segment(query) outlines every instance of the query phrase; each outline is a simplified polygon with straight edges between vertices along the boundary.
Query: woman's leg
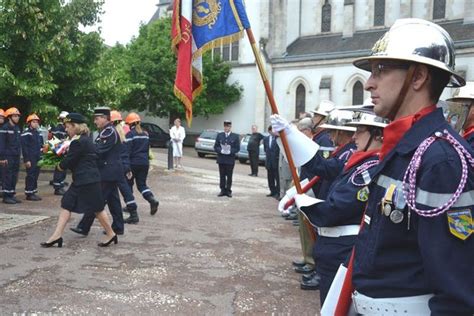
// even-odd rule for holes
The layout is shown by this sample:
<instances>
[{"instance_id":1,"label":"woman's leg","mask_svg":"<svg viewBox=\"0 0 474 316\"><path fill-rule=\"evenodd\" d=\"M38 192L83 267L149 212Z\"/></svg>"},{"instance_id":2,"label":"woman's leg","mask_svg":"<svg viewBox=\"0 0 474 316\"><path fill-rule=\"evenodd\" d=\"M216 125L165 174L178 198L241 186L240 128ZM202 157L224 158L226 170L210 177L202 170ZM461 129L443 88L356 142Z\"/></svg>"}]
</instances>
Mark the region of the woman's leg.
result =
<instances>
[{"instance_id":1,"label":"woman's leg","mask_svg":"<svg viewBox=\"0 0 474 316\"><path fill-rule=\"evenodd\" d=\"M115 233L112 228L108 217L105 211L101 211L95 214L100 224L104 229L108 238L107 238L106 242L115 236Z\"/></svg>"},{"instance_id":2,"label":"woman's leg","mask_svg":"<svg viewBox=\"0 0 474 316\"><path fill-rule=\"evenodd\" d=\"M58 239L61 237L64 231L65 227L71 216L71 212L67 210L63 209L61 209L56 227L56 228L54 232L47 241L48 243Z\"/></svg>"}]
</instances>

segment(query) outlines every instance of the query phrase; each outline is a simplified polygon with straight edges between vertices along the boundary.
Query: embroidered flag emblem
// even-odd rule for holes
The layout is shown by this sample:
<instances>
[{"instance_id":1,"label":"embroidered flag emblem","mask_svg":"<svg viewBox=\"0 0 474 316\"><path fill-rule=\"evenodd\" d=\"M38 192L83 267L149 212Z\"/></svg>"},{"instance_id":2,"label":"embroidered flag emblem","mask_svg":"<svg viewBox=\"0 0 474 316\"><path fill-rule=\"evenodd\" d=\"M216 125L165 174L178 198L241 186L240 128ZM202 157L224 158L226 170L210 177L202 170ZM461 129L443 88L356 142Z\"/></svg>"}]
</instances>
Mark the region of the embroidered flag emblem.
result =
<instances>
[{"instance_id":1,"label":"embroidered flag emblem","mask_svg":"<svg viewBox=\"0 0 474 316\"><path fill-rule=\"evenodd\" d=\"M462 240L466 240L470 236L474 229L472 217L471 210L458 210L454 211L452 210L447 212L448 223L451 234Z\"/></svg>"}]
</instances>

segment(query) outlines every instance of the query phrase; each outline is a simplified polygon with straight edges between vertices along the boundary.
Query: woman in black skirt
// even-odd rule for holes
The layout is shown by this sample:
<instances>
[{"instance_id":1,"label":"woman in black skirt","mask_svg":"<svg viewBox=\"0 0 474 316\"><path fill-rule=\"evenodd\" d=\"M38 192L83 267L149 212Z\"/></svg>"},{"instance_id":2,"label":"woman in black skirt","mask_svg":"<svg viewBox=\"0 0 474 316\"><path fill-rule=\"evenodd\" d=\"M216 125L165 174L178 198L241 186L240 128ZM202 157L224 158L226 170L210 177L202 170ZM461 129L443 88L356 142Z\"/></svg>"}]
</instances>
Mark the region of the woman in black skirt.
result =
<instances>
[{"instance_id":1,"label":"woman in black skirt","mask_svg":"<svg viewBox=\"0 0 474 316\"><path fill-rule=\"evenodd\" d=\"M61 248L63 241L62 235L66 225L71 216L71 212L80 213L94 213L106 233L106 241L98 244L101 247L109 246L112 242L116 245L118 241L117 236L112 229L108 218L104 210L105 203L102 194L100 173L97 167L97 157L95 147L89 135L89 130L86 124L85 118L80 114L76 113L70 113L65 120L65 124L66 130L71 140L70 146L67 154L57 167L60 171L68 169L72 170L72 183L67 191L62 198L61 203L61 210L56 228L54 232L46 242L41 243L41 247L51 247L56 244Z\"/></svg>"}]
</instances>

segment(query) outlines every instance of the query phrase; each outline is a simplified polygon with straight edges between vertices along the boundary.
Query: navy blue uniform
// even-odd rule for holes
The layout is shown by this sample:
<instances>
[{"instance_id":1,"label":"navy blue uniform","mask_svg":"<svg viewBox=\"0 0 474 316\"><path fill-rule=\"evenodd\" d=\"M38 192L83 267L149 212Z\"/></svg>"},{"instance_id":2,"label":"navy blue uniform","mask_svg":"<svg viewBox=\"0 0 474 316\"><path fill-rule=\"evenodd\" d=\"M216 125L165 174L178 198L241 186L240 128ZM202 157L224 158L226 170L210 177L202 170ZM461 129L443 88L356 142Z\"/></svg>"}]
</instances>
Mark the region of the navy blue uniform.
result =
<instances>
[{"instance_id":1,"label":"navy blue uniform","mask_svg":"<svg viewBox=\"0 0 474 316\"><path fill-rule=\"evenodd\" d=\"M126 206L129 210L137 210L137 205L131 188L127 181L126 174L131 171L129 152L128 145L125 141L121 145L121 153L120 157L123 165L124 175L118 183L118 187L120 192L124 199Z\"/></svg>"},{"instance_id":2,"label":"navy blue uniform","mask_svg":"<svg viewBox=\"0 0 474 316\"><path fill-rule=\"evenodd\" d=\"M24 163L31 162L31 167L26 169L25 190L25 195L31 195L37 193L37 182L39 175L40 168L37 164L41 157L41 153L43 144L43 138L37 130L29 127L21 135L21 142L23 158Z\"/></svg>"},{"instance_id":3,"label":"navy blue uniform","mask_svg":"<svg viewBox=\"0 0 474 316\"><path fill-rule=\"evenodd\" d=\"M67 175L66 170L63 170L55 169L53 175L53 186L55 190L58 190L64 187L65 185L64 183ZM51 128L50 133L55 137L60 140L63 140L67 138L67 134L65 130L65 126L61 123L56 126Z\"/></svg>"},{"instance_id":4,"label":"navy blue uniform","mask_svg":"<svg viewBox=\"0 0 474 316\"><path fill-rule=\"evenodd\" d=\"M474 239L470 235L473 229L472 218L474 203L474 171L470 166L466 185L460 198L450 210L434 217L421 216L413 210L409 211L401 192L403 178L413 154L423 141L436 133L446 130L466 148L470 146L446 123L440 108L422 118L409 129L395 147L387 154L378 167L376 176L369 187L370 193L364 226L356 243L353 276L353 283L357 291L372 298L391 298L435 294L428 302L432 315L472 315L474 311ZM457 189L461 175L461 164L458 155L451 145L443 140L437 139L423 155L417 177L416 208L421 209L430 209L443 205ZM382 213L382 201L388 189L396 187L392 205L392 211L397 210L404 216L398 216L399 224L393 221Z\"/></svg>"},{"instance_id":5,"label":"navy blue uniform","mask_svg":"<svg viewBox=\"0 0 474 316\"><path fill-rule=\"evenodd\" d=\"M217 154L217 158L216 162L219 166L220 184L221 193L230 194L232 193L231 187L232 185L232 181L233 171L235 163L235 157L236 153L240 151L240 143L239 136L234 133L230 133L227 137L225 132L222 132L217 135L216 140L214 145L214 149ZM222 148L224 144L230 146L230 153L222 153Z\"/></svg>"},{"instance_id":6,"label":"navy blue uniform","mask_svg":"<svg viewBox=\"0 0 474 316\"><path fill-rule=\"evenodd\" d=\"M355 143L351 142L338 149L332 153L333 157L328 159L323 158L322 156L317 154L307 163L303 167L308 178L311 179L315 176L320 176L322 179L318 182L322 182L318 192L315 192L317 198L324 200L327 196L330 187L334 179L339 176L343 169L345 164L355 150L356 148Z\"/></svg>"},{"instance_id":7,"label":"navy blue uniform","mask_svg":"<svg viewBox=\"0 0 474 316\"><path fill-rule=\"evenodd\" d=\"M21 150L21 144L20 137L21 133L20 129L17 125L13 125L7 121L0 130L0 160L7 160L7 166L4 167L3 176L3 194L4 198L14 197L16 191L16 186L18 178Z\"/></svg>"},{"instance_id":8,"label":"navy blue uniform","mask_svg":"<svg viewBox=\"0 0 474 316\"><path fill-rule=\"evenodd\" d=\"M94 218L96 213L103 211L105 202L102 194L100 173L97 166L97 161L98 157L96 153L96 148L90 137L86 135L81 135L73 138L68 151L64 158L59 164L59 168L63 170L70 169L72 172L72 184L61 199L61 207L71 212L87 214L86 216Z\"/></svg>"},{"instance_id":9,"label":"navy blue uniform","mask_svg":"<svg viewBox=\"0 0 474 316\"><path fill-rule=\"evenodd\" d=\"M343 171L333 182L331 186L326 201L306 207L302 207L301 211L305 213L311 222L316 226L322 228L319 235L316 243L313 249L313 257L316 263L316 271L321 275L320 288L320 295L321 305L325 300L326 296L340 264L345 262L356 241L358 227L361 221L367 200L368 196L368 191L366 186L370 181L371 175L374 171L374 167L367 169L365 178L361 173L354 178L354 182L362 186L353 185L351 178L358 167L364 163L369 161L378 160L378 156L373 156L364 159L353 166L348 170ZM339 236L324 236L324 228L328 228L351 225L355 234Z\"/></svg>"},{"instance_id":10,"label":"navy blue uniform","mask_svg":"<svg viewBox=\"0 0 474 316\"><path fill-rule=\"evenodd\" d=\"M280 149L276 141L277 137L270 135L264 138L264 147L266 155L266 164L265 164L267 171L267 177L269 189L271 194L279 197L280 193L279 170L279 161Z\"/></svg>"},{"instance_id":11,"label":"navy blue uniform","mask_svg":"<svg viewBox=\"0 0 474 316\"><path fill-rule=\"evenodd\" d=\"M134 181L136 182L137 188L144 198L148 201L154 197L153 193L146 183L149 169L149 136L145 131L140 134L136 131L135 126L132 126L126 137L126 141L129 153L130 165L132 173L132 177L129 181L130 188L133 188Z\"/></svg>"},{"instance_id":12,"label":"navy blue uniform","mask_svg":"<svg viewBox=\"0 0 474 316\"><path fill-rule=\"evenodd\" d=\"M115 232L122 234L124 231L124 223L122 210L117 186L124 174L122 163L120 158L121 150L121 146L120 139L113 125L109 122L99 134L95 141L96 150L98 157L98 166L101 177L102 193L113 219L112 227ZM85 214L78 226L84 233L88 233L95 217L91 214Z\"/></svg>"}]
</instances>

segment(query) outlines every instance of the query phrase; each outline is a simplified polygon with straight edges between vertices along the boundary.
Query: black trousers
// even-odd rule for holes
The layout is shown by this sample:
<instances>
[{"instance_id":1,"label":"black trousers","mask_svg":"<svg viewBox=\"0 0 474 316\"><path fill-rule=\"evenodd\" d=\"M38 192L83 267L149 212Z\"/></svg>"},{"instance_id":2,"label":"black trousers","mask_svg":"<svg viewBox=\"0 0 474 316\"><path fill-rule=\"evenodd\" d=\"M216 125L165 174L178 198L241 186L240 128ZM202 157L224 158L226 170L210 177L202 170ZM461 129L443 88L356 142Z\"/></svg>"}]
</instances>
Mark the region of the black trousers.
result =
<instances>
[{"instance_id":1,"label":"black trousers","mask_svg":"<svg viewBox=\"0 0 474 316\"><path fill-rule=\"evenodd\" d=\"M234 166L234 164L219 164L220 185L221 192L226 193L232 193L231 187L232 185L232 178Z\"/></svg>"},{"instance_id":2,"label":"black trousers","mask_svg":"<svg viewBox=\"0 0 474 316\"><path fill-rule=\"evenodd\" d=\"M131 165L132 177L129 181L128 179L128 183L133 192L133 186L135 181L138 190L147 201L151 196L154 196L151 190L147 185L146 182L148 174L149 169L149 165Z\"/></svg>"},{"instance_id":3,"label":"black trousers","mask_svg":"<svg viewBox=\"0 0 474 316\"><path fill-rule=\"evenodd\" d=\"M101 184L103 196L108 207L113 220L112 225L112 229L116 232L124 232L124 222L121 204L119 195L118 190L117 182L103 181ZM78 228L82 229L85 233L89 232L95 218L95 214L85 213L83 217L77 226Z\"/></svg>"},{"instance_id":4,"label":"black trousers","mask_svg":"<svg viewBox=\"0 0 474 316\"><path fill-rule=\"evenodd\" d=\"M20 162L20 156L17 157L7 156L6 159L9 163L3 169L3 189L4 197L13 197L16 192L16 186L18 179L19 168Z\"/></svg>"},{"instance_id":5,"label":"black trousers","mask_svg":"<svg viewBox=\"0 0 474 316\"><path fill-rule=\"evenodd\" d=\"M40 169L37 164L37 161L31 161L31 167L26 169L25 188L25 193L26 195L30 195L34 194L38 192L37 187L37 183L39 175Z\"/></svg>"},{"instance_id":6,"label":"black trousers","mask_svg":"<svg viewBox=\"0 0 474 316\"><path fill-rule=\"evenodd\" d=\"M270 190L271 194L280 196L280 185L279 172L278 167L275 168L267 168L267 174L268 186Z\"/></svg>"},{"instance_id":7,"label":"black trousers","mask_svg":"<svg viewBox=\"0 0 474 316\"><path fill-rule=\"evenodd\" d=\"M122 196L127 207L127 208L135 210L137 209L137 205L135 199L133 195L132 189L128 183L127 184L127 179L125 174L122 179L117 183L118 187L119 190Z\"/></svg>"},{"instance_id":8,"label":"black trousers","mask_svg":"<svg viewBox=\"0 0 474 316\"><path fill-rule=\"evenodd\" d=\"M251 170L251 174L258 175L258 171L259 155L259 151L250 150L248 151L249 155L249 158Z\"/></svg>"},{"instance_id":9,"label":"black trousers","mask_svg":"<svg viewBox=\"0 0 474 316\"><path fill-rule=\"evenodd\" d=\"M55 190L57 190L64 187L64 182L66 178L66 171L59 171L56 167L53 174L53 186Z\"/></svg>"}]
</instances>

